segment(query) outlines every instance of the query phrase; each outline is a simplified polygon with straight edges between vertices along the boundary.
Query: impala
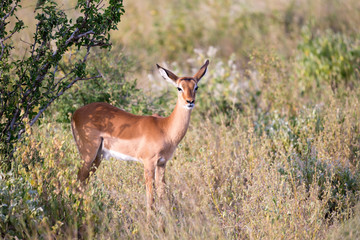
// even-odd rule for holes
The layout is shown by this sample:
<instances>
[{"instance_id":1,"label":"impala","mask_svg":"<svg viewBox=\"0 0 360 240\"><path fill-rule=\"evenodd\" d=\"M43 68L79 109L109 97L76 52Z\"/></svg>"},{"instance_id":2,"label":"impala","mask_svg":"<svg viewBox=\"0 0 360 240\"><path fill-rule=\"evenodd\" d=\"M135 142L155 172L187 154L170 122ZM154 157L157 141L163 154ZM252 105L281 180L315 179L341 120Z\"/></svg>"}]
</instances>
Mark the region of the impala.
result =
<instances>
[{"instance_id":1,"label":"impala","mask_svg":"<svg viewBox=\"0 0 360 240\"><path fill-rule=\"evenodd\" d=\"M192 77L178 77L170 71L158 65L156 65L162 77L177 87L178 95L176 106L170 116L166 117L161 117L157 115L149 116L139 116L126 112L107 103L92 103L82 107L74 112L71 123L73 135L80 154L83 160L83 164L78 173L78 178L81 182L85 182L91 172L95 171L103 158L108 159L110 156L120 160L129 160L141 162L144 166L144 174L146 186L147 214L153 208L154 198L154 191L153 187L155 182L156 193L161 205L165 191L165 167L168 160L170 160L176 148L185 135L189 126L191 112L195 105L195 99L196 93L200 79L205 75L209 63L208 59L197 73Z\"/></svg>"}]
</instances>

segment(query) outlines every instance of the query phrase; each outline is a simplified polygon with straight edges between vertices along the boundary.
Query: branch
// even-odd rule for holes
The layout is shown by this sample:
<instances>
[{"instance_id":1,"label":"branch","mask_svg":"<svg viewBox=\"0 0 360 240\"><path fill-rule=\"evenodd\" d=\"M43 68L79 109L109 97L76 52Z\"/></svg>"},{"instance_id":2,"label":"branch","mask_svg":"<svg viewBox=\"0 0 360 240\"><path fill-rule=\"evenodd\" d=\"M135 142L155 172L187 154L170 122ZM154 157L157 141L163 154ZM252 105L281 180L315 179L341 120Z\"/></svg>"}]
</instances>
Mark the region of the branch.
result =
<instances>
[{"instance_id":1,"label":"branch","mask_svg":"<svg viewBox=\"0 0 360 240\"><path fill-rule=\"evenodd\" d=\"M14 115L12 120L10 121L12 122L8 122L3 131L4 135L7 131L7 137L8 135L7 142L9 142L11 137L11 132L13 129L16 119L18 116L20 110L18 109L20 108L16 108L14 111Z\"/></svg>"},{"instance_id":2,"label":"branch","mask_svg":"<svg viewBox=\"0 0 360 240\"><path fill-rule=\"evenodd\" d=\"M7 18L11 15L12 15L12 14L17 6L19 1L16 1L14 6L12 8L9 13L4 16L4 17L0 20L5 21L6 19Z\"/></svg>"},{"instance_id":3,"label":"branch","mask_svg":"<svg viewBox=\"0 0 360 240\"><path fill-rule=\"evenodd\" d=\"M47 63L43 65L39 72L39 74L36 78L35 82L42 82L42 81L47 73L48 73L48 71L51 65L50 66L50 61L47 62ZM53 55L54 57L54 54L56 54L56 50L55 52Z\"/></svg>"},{"instance_id":4,"label":"branch","mask_svg":"<svg viewBox=\"0 0 360 240\"><path fill-rule=\"evenodd\" d=\"M65 45L68 45L70 42L74 42L73 41L88 35L93 34L94 34L94 31L92 30L86 32L78 35L74 35L80 30L77 28L70 37L65 43Z\"/></svg>"},{"instance_id":5,"label":"branch","mask_svg":"<svg viewBox=\"0 0 360 240\"><path fill-rule=\"evenodd\" d=\"M1 20L1 25L0 29L6 28L5 27L6 25L4 23L7 18L12 15L15 10L17 6L19 1L17 0L12 8ZM5 47L4 43L3 42L12 37L16 32L15 30L14 32L13 32L9 35L8 36L3 38L4 39L0 39L1 45L2 50L1 48L0 60L1 59L2 59Z\"/></svg>"},{"instance_id":6,"label":"branch","mask_svg":"<svg viewBox=\"0 0 360 240\"><path fill-rule=\"evenodd\" d=\"M66 74L64 69L61 70L63 71L65 75L56 82L54 86L52 86L52 89L56 89L57 86L65 79L71 74L74 73L75 68L72 69L67 73ZM87 57L89 56L90 52L90 50L92 46L87 46L87 51L82 61L80 62L84 62L83 63L87 61ZM58 66L59 66L58 64L55 68L54 75L55 77L55 72ZM47 93L45 94L47 94L51 91L47 91ZM61 64L60 67L61 69Z\"/></svg>"},{"instance_id":7,"label":"branch","mask_svg":"<svg viewBox=\"0 0 360 240\"><path fill-rule=\"evenodd\" d=\"M7 103L6 99L3 99L3 97L0 97L1 104L0 119L2 119L2 117L5 111L6 101Z\"/></svg>"},{"instance_id":8,"label":"branch","mask_svg":"<svg viewBox=\"0 0 360 240\"><path fill-rule=\"evenodd\" d=\"M24 41L26 40L22 40L20 37L20 41L29 45L32 46L34 44Z\"/></svg>"},{"instance_id":9,"label":"branch","mask_svg":"<svg viewBox=\"0 0 360 240\"><path fill-rule=\"evenodd\" d=\"M5 47L5 44L4 46L3 41L0 42L1 44L1 46L2 50L1 48L0 61L2 59Z\"/></svg>"},{"instance_id":10,"label":"branch","mask_svg":"<svg viewBox=\"0 0 360 240\"><path fill-rule=\"evenodd\" d=\"M100 41L93 41L92 43L94 44L90 45L87 45L92 47L105 46L112 46L112 44L110 43L104 43Z\"/></svg>"},{"instance_id":11,"label":"branch","mask_svg":"<svg viewBox=\"0 0 360 240\"><path fill-rule=\"evenodd\" d=\"M48 42L47 41L43 41L40 46L35 50L38 50L39 51L36 56L36 59L34 60L39 61L40 57L44 56L43 52L42 54L41 51L42 49L43 51L44 45L45 47ZM34 46L36 43L35 41ZM53 56L55 56L54 54Z\"/></svg>"},{"instance_id":12,"label":"branch","mask_svg":"<svg viewBox=\"0 0 360 240\"><path fill-rule=\"evenodd\" d=\"M2 59L3 53L6 46L4 45L4 41L5 41L13 36L16 32L17 31L13 31L11 34L6 37L5 37L2 39L0 39L1 46L2 48L1 52L0 59Z\"/></svg>"},{"instance_id":13,"label":"branch","mask_svg":"<svg viewBox=\"0 0 360 240\"><path fill-rule=\"evenodd\" d=\"M87 46L87 52L84 57L82 62L85 63L87 59L88 55L89 57L90 51L90 50L92 46Z\"/></svg>"},{"instance_id":14,"label":"branch","mask_svg":"<svg viewBox=\"0 0 360 240\"><path fill-rule=\"evenodd\" d=\"M85 36L90 34L94 34L94 31L92 30L89 31L82 34L78 35L76 39L78 39Z\"/></svg>"},{"instance_id":15,"label":"branch","mask_svg":"<svg viewBox=\"0 0 360 240\"><path fill-rule=\"evenodd\" d=\"M103 1L104 0L100 0L98 4L97 4L95 8L98 9L103 9L101 8L105 5L104 3L103 6L100 7L99 8L100 4L102 4Z\"/></svg>"},{"instance_id":16,"label":"branch","mask_svg":"<svg viewBox=\"0 0 360 240\"><path fill-rule=\"evenodd\" d=\"M17 31L12 31L14 32L10 32L12 33L6 37L5 37L2 39L0 39L1 42L3 42L12 37Z\"/></svg>"},{"instance_id":17,"label":"branch","mask_svg":"<svg viewBox=\"0 0 360 240\"><path fill-rule=\"evenodd\" d=\"M39 111L39 112L31 122L31 126L37 119L41 114L53 101L64 93L64 91L71 87L76 81L81 80L81 78L76 78L72 83L66 87L55 96L57 97L52 98L44 108ZM48 71L51 65L50 65L48 61L47 63L43 65L39 72L40 72L35 81L35 84L41 82L44 78ZM94 34L95 33L91 30L82 34L78 34L80 35L76 36L73 34L79 30L77 28L72 35L65 43L66 45L70 43L72 41L88 35L90 34ZM83 62L85 62L90 52L90 50L92 46L87 46L87 52L83 60ZM26 98L28 94L35 91L35 88L31 88L33 89L29 93L24 95ZM52 54L53 58L57 53L57 50Z\"/></svg>"},{"instance_id":18,"label":"branch","mask_svg":"<svg viewBox=\"0 0 360 240\"><path fill-rule=\"evenodd\" d=\"M65 43L66 45L73 39L75 35L79 30L77 27L70 37Z\"/></svg>"},{"instance_id":19,"label":"branch","mask_svg":"<svg viewBox=\"0 0 360 240\"><path fill-rule=\"evenodd\" d=\"M30 126L32 126L44 111L49 107L51 103L65 93L65 91L74 85L77 81L82 80L88 80L97 78L101 78L101 75L96 75L98 76L95 76L87 78L80 78L78 77L76 78L68 85L54 97L42 108L40 110L36 116L30 121Z\"/></svg>"},{"instance_id":20,"label":"branch","mask_svg":"<svg viewBox=\"0 0 360 240\"><path fill-rule=\"evenodd\" d=\"M35 49L37 42L37 36L40 22L36 24L36 29L34 35L34 43L32 47L31 54L31 56L33 56L35 51Z\"/></svg>"}]
</instances>

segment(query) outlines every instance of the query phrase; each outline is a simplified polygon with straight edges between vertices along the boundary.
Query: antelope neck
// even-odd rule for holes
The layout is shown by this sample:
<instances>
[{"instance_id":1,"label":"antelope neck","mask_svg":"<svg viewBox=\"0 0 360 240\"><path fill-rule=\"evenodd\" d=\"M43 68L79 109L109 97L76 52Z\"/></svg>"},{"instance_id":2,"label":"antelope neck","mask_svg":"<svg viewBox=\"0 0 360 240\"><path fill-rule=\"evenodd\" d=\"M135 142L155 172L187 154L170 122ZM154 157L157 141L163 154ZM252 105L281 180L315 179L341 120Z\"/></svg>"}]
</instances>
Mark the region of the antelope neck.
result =
<instances>
[{"instance_id":1,"label":"antelope neck","mask_svg":"<svg viewBox=\"0 0 360 240\"><path fill-rule=\"evenodd\" d=\"M166 132L170 140L177 145L182 139L185 135L187 131L190 122L191 110L184 108L181 104L179 99L172 113L167 117L163 119Z\"/></svg>"}]
</instances>

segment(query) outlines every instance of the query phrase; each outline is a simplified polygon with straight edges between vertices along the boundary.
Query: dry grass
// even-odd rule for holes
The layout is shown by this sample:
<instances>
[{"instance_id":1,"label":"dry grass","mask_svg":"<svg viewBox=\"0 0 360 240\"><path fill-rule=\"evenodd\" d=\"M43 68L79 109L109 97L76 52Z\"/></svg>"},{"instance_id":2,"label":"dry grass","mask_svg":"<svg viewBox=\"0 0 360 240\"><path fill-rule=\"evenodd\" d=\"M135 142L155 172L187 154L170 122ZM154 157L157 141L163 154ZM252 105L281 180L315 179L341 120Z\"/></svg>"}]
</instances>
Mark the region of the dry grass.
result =
<instances>
[{"instance_id":1,"label":"dry grass","mask_svg":"<svg viewBox=\"0 0 360 240\"><path fill-rule=\"evenodd\" d=\"M79 161L68 125L42 124L42 128L35 128L32 134L40 140L30 140L30 146L24 147L22 157L23 161L29 157L30 152L37 148L38 157L45 159L42 165L37 164L27 175L31 184L39 193L38 201L45 203L45 216L57 216L57 219L43 219L43 228L31 229L31 233L42 233L51 236L59 235L65 238L77 236L78 231L84 231L82 237L100 239L117 238L204 239L240 239L321 239L326 237L329 229L334 228L350 213L356 195L350 188L346 195L333 195L338 186L334 182L343 169L356 170L350 162L351 134L353 127L360 125L354 121L359 114L358 101L354 99L344 106L333 98L333 103L323 113L324 128L320 134L316 132L316 119L311 109L304 109L302 118L308 120L291 129L300 128L300 136L298 140L298 148L289 141L289 136L286 131L280 130L272 135L255 133L253 117L242 114L235 114L231 125L213 123L211 119L192 123L191 128L167 167L167 194L169 206L165 214L166 224L166 233L158 228L156 218L150 225L146 224L145 193L142 164L112 160L103 162L91 181L83 197L76 193L76 172ZM310 158L304 158L302 151L307 151L315 161L315 165L311 167ZM337 121L339 114L345 114L350 117L341 122ZM44 202L49 196L57 198L51 203ZM307 180L308 171L313 171L312 180ZM325 170L315 169L325 164ZM312 146L307 150L310 141Z\"/></svg>"}]
</instances>

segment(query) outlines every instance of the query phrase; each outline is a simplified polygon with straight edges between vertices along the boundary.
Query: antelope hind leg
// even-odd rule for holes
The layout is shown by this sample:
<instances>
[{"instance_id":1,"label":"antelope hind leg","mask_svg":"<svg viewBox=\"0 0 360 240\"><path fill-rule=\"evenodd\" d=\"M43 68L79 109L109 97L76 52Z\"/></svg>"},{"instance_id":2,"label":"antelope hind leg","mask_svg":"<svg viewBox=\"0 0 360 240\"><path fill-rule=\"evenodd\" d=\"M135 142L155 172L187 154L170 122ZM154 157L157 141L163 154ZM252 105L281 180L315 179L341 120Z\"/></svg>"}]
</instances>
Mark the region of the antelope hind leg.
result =
<instances>
[{"instance_id":1,"label":"antelope hind leg","mask_svg":"<svg viewBox=\"0 0 360 240\"><path fill-rule=\"evenodd\" d=\"M86 151L82 154L81 154L84 161L83 164L78 173L78 179L83 183L85 183L86 179L90 176L90 172L95 172L101 161L101 155L103 138L101 138L94 144L88 144L88 151ZM96 149L96 152L90 150L92 149Z\"/></svg>"}]
</instances>

